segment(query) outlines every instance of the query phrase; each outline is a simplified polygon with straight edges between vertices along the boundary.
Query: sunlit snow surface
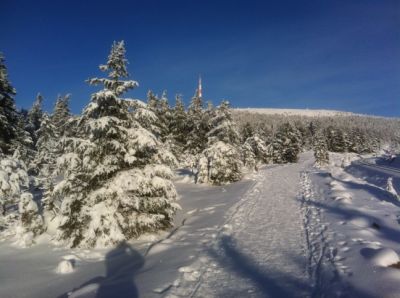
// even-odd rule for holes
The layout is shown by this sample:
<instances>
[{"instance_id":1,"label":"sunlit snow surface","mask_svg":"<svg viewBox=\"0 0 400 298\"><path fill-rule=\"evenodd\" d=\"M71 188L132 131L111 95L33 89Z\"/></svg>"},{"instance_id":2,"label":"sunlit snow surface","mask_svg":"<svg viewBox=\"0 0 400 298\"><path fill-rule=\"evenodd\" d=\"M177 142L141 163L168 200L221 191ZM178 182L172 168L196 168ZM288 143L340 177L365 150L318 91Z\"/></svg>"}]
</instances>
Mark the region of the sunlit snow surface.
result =
<instances>
[{"instance_id":1,"label":"sunlit snow surface","mask_svg":"<svg viewBox=\"0 0 400 298\"><path fill-rule=\"evenodd\" d=\"M23 249L12 246L10 241L0 242L0 297L210 297L400 297L400 270L389 266L399 261L400 245L400 202L384 189L387 178L393 176L393 185L399 191L399 174L355 161L343 170L343 154L330 154L332 164L324 170L314 169L312 153L304 153L297 164L267 165L254 174L250 174L243 181L226 186L214 187L193 184L189 171L180 171L175 183L183 210L177 213L175 229L155 235L147 235L138 240L123 244L111 250L73 250L54 247L44 235L36 246ZM388 166L383 160L368 159L373 164ZM355 160L358 156L352 155L346 158ZM395 161L390 166L399 166Z\"/></svg>"}]
</instances>

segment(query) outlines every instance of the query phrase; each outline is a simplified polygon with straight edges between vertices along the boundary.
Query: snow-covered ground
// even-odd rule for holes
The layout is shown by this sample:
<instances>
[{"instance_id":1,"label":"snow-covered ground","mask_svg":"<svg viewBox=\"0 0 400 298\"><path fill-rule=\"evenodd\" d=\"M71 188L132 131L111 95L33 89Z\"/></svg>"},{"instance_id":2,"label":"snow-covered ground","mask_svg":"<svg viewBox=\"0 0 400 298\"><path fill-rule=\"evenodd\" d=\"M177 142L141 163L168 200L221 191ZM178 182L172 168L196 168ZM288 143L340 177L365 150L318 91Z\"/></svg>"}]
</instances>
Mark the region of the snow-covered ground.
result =
<instances>
[{"instance_id":1,"label":"snow-covered ground","mask_svg":"<svg viewBox=\"0 0 400 298\"><path fill-rule=\"evenodd\" d=\"M355 162L345 169L341 168L343 155L331 153L331 165L323 170L314 169L312 153L308 152L301 155L300 163L283 165L268 165L241 181L227 186L212 187L190 183L188 177L175 181L183 209L177 214L173 230L123 244L111 250L71 250L52 247L43 238L41 243L33 247L24 249L16 248L7 241L0 242L0 297L227 297L400 297L400 270L388 266L398 262L400 250L400 202L384 189L388 176L393 176L394 186L399 190L399 176L389 170L374 168L373 164L381 165L381 160L369 160L373 166Z\"/></svg>"}]
</instances>

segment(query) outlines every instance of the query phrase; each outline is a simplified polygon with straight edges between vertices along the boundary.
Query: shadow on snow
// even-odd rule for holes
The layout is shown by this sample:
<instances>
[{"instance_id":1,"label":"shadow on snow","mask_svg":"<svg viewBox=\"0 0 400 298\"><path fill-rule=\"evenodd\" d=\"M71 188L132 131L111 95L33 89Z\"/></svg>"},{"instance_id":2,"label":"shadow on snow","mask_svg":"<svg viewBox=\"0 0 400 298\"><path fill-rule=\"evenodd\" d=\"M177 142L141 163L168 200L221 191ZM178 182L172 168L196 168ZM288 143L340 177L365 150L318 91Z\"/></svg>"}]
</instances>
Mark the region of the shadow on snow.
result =
<instances>
[{"instance_id":1,"label":"shadow on snow","mask_svg":"<svg viewBox=\"0 0 400 298\"><path fill-rule=\"evenodd\" d=\"M143 266L145 262L145 260L142 255L125 242L123 242L109 252L107 253L105 261L106 271L106 276L98 276L84 283L78 288L73 290L73 297L94 297L98 298L111 297L139 297L139 293L134 281L134 277ZM68 293L65 293L58 298L63 298L70 297Z\"/></svg>"}]
</instances>

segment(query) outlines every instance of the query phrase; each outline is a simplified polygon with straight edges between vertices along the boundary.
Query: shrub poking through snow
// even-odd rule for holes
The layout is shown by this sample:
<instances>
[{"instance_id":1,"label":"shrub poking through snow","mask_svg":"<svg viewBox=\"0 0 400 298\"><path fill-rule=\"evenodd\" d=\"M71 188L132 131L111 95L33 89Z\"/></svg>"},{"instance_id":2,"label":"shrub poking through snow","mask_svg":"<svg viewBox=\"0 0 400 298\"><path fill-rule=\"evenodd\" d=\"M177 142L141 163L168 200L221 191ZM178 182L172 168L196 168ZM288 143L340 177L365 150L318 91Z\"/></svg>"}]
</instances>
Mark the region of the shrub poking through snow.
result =
<instances>
[{"instance_id":1,"label":"shrub poking through snow","mask_svg":"<svg viewBox=\"0 0 400 298\"><path fill-rule=\"evenodd\" d=\"M393 195L396 199L400 199L400 198L396 190L393 185L393 178L391 177L389 177L387 181L386 188L387 191Z\"/></svg>"},{"instance_id":2,"label":"shrub poking through snow","mask_svg":"<svg viewBox=\"0 0 400 298\"><path fill-rule=\"evenodd\" d=\"M174 186L171 181L172 173L169 167L165 165L171 156L152 132L142 126L135 116L136 112L147 108L143 102L120 98L123 93L138 86L136 81L121 79L128 76L124 42L114 43L106 65L101 65L100 70L109 72L108 78L96 78L88 80L91 85L102 85L104 89L92 95L91 101L76 124L76 136L63 138L65 154L58 160L64 179L55 186L53 194L63 197L59 230L57 238L72 247L101 247L110 246L128 239L134 238L146 232L152 232L172 226L172 216L179 207L176 202L177 196ZM154 113L141 114L153 117Z\"/></svg>"}]
</instances>

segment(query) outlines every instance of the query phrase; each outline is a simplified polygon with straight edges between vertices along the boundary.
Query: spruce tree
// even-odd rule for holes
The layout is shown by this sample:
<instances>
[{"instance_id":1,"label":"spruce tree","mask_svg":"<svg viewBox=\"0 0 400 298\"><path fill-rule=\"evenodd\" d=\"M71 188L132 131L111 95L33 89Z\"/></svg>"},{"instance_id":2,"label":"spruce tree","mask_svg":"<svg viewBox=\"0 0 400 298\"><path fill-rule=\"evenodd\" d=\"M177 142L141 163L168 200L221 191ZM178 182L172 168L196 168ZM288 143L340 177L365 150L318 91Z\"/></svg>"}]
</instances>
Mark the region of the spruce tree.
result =
<instances>
[{"instance_id":1,"label":"spruce tree","mask_svg":"<svg viewBox=\"0 0 400 298\"><path fill-rule=\"evenodd\" d=\"M171 108L169 105L166 91L164 91L160 100L158 105L157 112L157 116L159 124L161 136L161 140L164 142L168 139L170 138L170 132L172 117L172 113Z\"/></svg>"},{"instance_id":2,"label":"spruce tree","mask_svg":"<svg viewBox=\"0 0 400 298\"><path fill-rule=\"evenodd\" d=\"M184 104L181 96L177 94L175 106L172 110L171 115L170 130L174 141L174 145L171 149L180 162L182 162L183 156L183 149L185 148L189 132L188 127L188 117L186 113Z\"/></svg>"},{"instance_id":3,"label":"spruce tree","mask_svg":"<svg viewBox=\"0 0 400 298\"><path fill-rule=\"evenodd\" d=\"M219 185L240 180L242 175L242 165L238 148L239 144L239 135L237 131L236 125L233 121L228 102L227 101L223 101L214 112L210 122L211 129L207 134L208 144L206 149L202 152L202 156L199 162L199 166L197 182L215 184Z\"/></svg>"},{"instance_id":4,"label":"spruce tree","mask_svg":"<svg viewBox=\"0 0 400 298\"><path fill-rule=\"evenodd\" d=\"M294 125L290 123L286 122L279 127L272 143L273 153L273 163L290 163L297 162L299 154L301 150L301 135Z\"/></svg>"},{"instance_id":5,"label":"spruce tree","mask_svg":"<svg viewBox=\"0 0 400 298\"><path fill-rule=\"evenodd\" d=\"M16 228L16 242L19 246L26 247L31 246L34 242L34 238L39 235L43 233L45 230L43 219L39 212L39 208L37 204L33 199L32 193L27 192L22 194L18 205L19 219L19 223Z\"/></svg>"},{"instance_id":6,"label":"spruce tree","mask_svg":"<svg viewBox=\"0 0 400 298\"><path fill-rule=\"evenodd\" d=\"M315 164L317 167L321 167L325 166L329 164L329 155L327 142L325 137L322 132L318 132L314 134L314 138L313 147L315 160Z\"/></svg>"},{"instance_id":7,"label":"spruce tree","mask_svg":"<svg viewBox=\"0 0 400 298\"><path fill-rule=\"evenodd\" d=\"M207 144L207 139L206 135L207 131L204 128L204 115L203 102L200 96L196 93L192 99L189 105L187 113L188 119L188 127L189 133L187 137L186 150L191 154L195 156L202 152L205 148Z\"/></svg>"},{"instance_id":8,"label":"spruce tree","mask_svg":"<svg viewBox=\"0 0 400 298\"><path fill-rule=\"evenodd\" d=\"M70 129L71 125L71 114L69 106L70 94L69 94L62 96L63 95L58 95L54 108L52 115L51 114L50 120L52 124L55 128L56 129L55 134L57 138L60 138L68 134L68 130Z\"/></svg>"},{"instance_id":9,"label":"spruce tree","mask_svg":"<svg viewBox=\"0 0 400 298\"><path fill-rule=\"evenodd\" d=\"M242 128L241 129L241 137L243 144L250 136L251 138L254 134L254 130L252 126L249 122L246 122Z\"/></svg>"},{"instance_id":10,"label":"spruce tree","mask_svg":"<svg viewBox=\"0 0 400 298\"><path fill-rule=\"evenodd\" d=\"M16 137L17 130L18 114L15 107L14 97L16 93L15 89L11 84L8 79L8 74L6 66L4 57L2 53L0 53L0 150L5 154L12 154L14 148L11 147L12 142Z\"/></svg>"},{"instance_id":11,"label":"spruce tree","mask_svg":"<svg viewBox=\"0 0 400 298\"><path fill-rule=\"evenodd\" d=\"M6 222L4 218L7 214L8 207L17 203L22 193L28 190L29 186L29 177L27 171L27 167L21 159L19 151L15 149L13 156L6 156L2 153L0 153L0 226L2 220L3 224Z\"/></svg>"},{"instance_id":12,"label":"spruce tree","mask_svg":"<svg viewBox=\"0 0 400 298\"><path fill-rule=\"evenodd\" d=\"M166 153L157 138L137 121L134 115L137 106L145 106L144 103L133 100L125 100L120 96L139 85L135 80L122 80L128 76L124 42L113 43L107 64L99 66L101 70L108 73L108 78L95 78L87 81L92 85L102 85L104 89L93 94L89 105L85 108L77 126L77 137L64 139L66 153L59 159L64 179L55 186L54 193L63 197L58 238L73 247L109 246L138 236L146 232L152 232L170 227L172 223L172 217L179 206L176 202L177 195L171 180L172 172L165 164Z\"/></svg>"},{"instance_id":13,"label":"spruce tree","mask_svg":"<svg viewBox=\"0 0 400 298\"><path fill-rule=\"evenodd\" d=\"M28 112L27 117L27 121L26 130L30 133L33 143L34 147L36 146L37 138L37 132L40 128L42 120L43 115L42 106L43 101L43 97L39 92L34 103L32 107Z\"/></svg>"},{"instance_id":14,"label":"spruce tree","mask_svg":"<svg viewBox=\"0 0 400 298\"><path fill-rule=\"evenodd\" d=\"M247 138L243 146L242 145L243 154L242 152L243 157L243 161L245 165L249 168L252 168L248 164L253 164L253 168L257 169L257 165L260 163L268 163L269 161L270 155L268 147L265 143L258 135L259 134L254 134L254 135ZM254 162L250 162L251 158L254 158Z\"/></svg>"}]
</instances>

